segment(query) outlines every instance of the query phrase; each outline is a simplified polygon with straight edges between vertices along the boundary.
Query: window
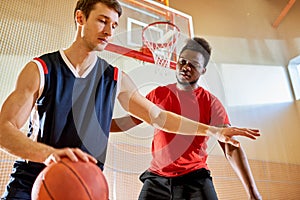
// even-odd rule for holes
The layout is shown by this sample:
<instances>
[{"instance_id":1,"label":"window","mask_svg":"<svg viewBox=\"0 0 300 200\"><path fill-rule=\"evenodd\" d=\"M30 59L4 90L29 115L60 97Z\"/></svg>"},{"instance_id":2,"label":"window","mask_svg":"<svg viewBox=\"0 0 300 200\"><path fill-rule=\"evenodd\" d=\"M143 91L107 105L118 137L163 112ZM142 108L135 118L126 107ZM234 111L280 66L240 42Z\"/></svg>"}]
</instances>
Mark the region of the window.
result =
<instances>
[{"instance_id":1,"label":"window","mask_svg":"<svg viewBox=\"0 0 300 200\"><path fill-rule=\"evenodd\" d=\"M300 56L299 56L290 60L288 67L289 72L293 88L294 93L296 100L299 100L300 98Z\"/></svg>"},{"instance_id":2,"label":"window","mask_svg":"<svg viewBox=\"0 0 300 200\"><path fill-rule=\"evenodd\" d=\"M221 69L224 85L225 94L225 98L228 106L239 106L248 105L267 104L276 103L289 102L293 101L293 98L289 82L285 68L281 66L248 65L228 64L222 64Z\"/></svg>"}]
</instances>

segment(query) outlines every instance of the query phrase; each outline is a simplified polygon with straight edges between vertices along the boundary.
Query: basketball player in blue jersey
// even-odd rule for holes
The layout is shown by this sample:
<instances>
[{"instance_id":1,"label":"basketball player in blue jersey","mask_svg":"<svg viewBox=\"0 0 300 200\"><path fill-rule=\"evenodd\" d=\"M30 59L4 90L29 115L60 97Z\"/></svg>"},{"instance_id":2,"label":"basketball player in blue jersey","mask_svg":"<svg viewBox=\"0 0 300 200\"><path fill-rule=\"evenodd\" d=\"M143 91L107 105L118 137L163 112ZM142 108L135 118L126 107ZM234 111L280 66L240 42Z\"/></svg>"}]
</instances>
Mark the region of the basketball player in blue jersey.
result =
<instances>
[{"instance_id":1,"label":"basketball player in blue jersey","mask_svg":"<svg viewBox=\"0 0 300 200\"><path fill-rule=\"evenodd\" d=\"M74 42L66 49L43 55L29 62L20 73L15 88L5 101L2 107L0 117L0 147L9 153L21 158L14 163L14 168L2 199L31 199L30 194L35 179L43 168L53 162L58 162L62 157L66 157L75 162L79 159L88 162L94 162L102 169L105 161L106 150L115 99L118 99L123 108L132 115L162 130L176 134L205 135L212 135L220 141L238 146L240 144L231 136L238 135L254 139L261 134L256 130L241 128L221 128L211 127L163 110L149 101L139 93L137 88L128 76L96 55L98 51L103 51L118 25L118 21L122 11L121 7L117 0L79 0L74 11L74 17L76 24L76 31ZM29 132L26 136L19 130L26 122L30 117Z\"/></svg>"}]
</instances>

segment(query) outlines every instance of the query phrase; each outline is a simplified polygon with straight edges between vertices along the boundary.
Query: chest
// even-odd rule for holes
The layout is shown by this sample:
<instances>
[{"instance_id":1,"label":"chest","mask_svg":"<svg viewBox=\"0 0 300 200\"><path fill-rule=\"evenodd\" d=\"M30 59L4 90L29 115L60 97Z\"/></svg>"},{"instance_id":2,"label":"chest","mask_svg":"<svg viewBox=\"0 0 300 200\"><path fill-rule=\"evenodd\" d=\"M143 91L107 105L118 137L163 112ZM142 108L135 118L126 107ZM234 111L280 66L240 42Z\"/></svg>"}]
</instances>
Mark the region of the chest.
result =
<instances>
[{"instance_id":1,"label":"chest","mask_svg":"<svg viewBox=\"0 0 300 200\"><path fill-rule=\"evenodd\" d=\"M206 123L210 121L211 111L211 103L209 98L205 95L189 92L180 92L168 91L167 94L163 95L163 94L156 100L156 104L160 106L160 107L164 109L181 115L193 120L200 121L204 123Z\"/></svg>"}]
</instances>

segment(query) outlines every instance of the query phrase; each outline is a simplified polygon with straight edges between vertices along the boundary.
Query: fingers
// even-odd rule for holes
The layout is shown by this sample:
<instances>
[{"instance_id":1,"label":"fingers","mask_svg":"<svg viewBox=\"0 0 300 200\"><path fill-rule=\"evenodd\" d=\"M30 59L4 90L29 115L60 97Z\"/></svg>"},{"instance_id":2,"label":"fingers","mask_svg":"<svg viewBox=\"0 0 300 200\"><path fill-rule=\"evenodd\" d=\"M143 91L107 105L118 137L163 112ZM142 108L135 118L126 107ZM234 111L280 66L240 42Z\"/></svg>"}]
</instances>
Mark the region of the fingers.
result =
<instances>
[{"instance_id":1,"label":"fingers","mask_svg":"<svg viewBox=\"0 0 300 200\"><path fill-rule=\"evenodd\" d=\"M243 130L249 134L250 134L257 137L258 136L260 136L259 130L257 129L251 129L243 128Z\"/></svg>"},{"instance_id":2,"label":"fingers","mask_svg":"<svg viewBox=\"0 0 300 200\"><path fill-rule=\"evenodd\" d=\"M86 162L90 162L89 161L96 163L98 162L94 157L88 154L77 148L74 150L74 154L75 153L77 157Z\"/></svg>"},{"instance_id":3,"label":"fingers","mask_svg":"<svg viewBox=\"0 0 300 200\"><path fill-rule=\"evenodd\" d=\"M92 162L96 164L97 164L98 161L92 156L88 154L87 154L90 162Z\"/></svg>"},{"instance_id":4,"label":"fingers","mask_svg":"<svg viewBox=\"0 0 300 200\"><path fill-rule=\"evenodd\" d=\"M255 129L239 128L233 128L235 127L231 128L233 131L233 135L230 136L232 136L236 135L236 136L240 135L238 136L244 136L254 140L256 139L256 137L260 136L259 130Z\"/></svg>"},{"instance_id":5,"label":"fingers","mask_svg":"<svg viewBox=\"0 0 300 200\"><path fill-rule=\"evenodd\" d=\"M58 162L60 160L59 156L58 156L53 153L51 154L50 154L44 162L44 164L48 166L49 165L54 162Z\"/></svg>"},{"instance_id":6,"label":"fingers","mask_svg":"<svg viewBox=\"0 0 300 200\"><path fill-rule=\"evenodd\" d=\"M257 129L247 129L255 136L260 136L260 131Z\"/></svg>"},{"instance_id":7,"label":"fingers","mask_svg":"<svg viewBox=\"0 0 300 200\"><path fill-rule=\"evenodd\" d=\"M44 164L49 165L54 162L58 162L62 159L60 158L66 157L70 159L71 161L76 162L79 160L81 160L85 162L89 162L90 161L96 164L98 161L92 156L84 152L78 148L65 148L61 149L55 149L55 151L50 155L47 158L44 162Z\"/></svg>"},{"instance_id":8,"label":"fingers","mask_svg":"<svg viewBox=\"0 0 300 200\"><path fill-rule=\"evenodd\" d=\"M77 154L76 156L76 151L78 151L78 150L70 148L64 148L63 150L62 148L61 157L68 157L71 161L76 162L78 161Z\"/></svg>"}]
</instances>

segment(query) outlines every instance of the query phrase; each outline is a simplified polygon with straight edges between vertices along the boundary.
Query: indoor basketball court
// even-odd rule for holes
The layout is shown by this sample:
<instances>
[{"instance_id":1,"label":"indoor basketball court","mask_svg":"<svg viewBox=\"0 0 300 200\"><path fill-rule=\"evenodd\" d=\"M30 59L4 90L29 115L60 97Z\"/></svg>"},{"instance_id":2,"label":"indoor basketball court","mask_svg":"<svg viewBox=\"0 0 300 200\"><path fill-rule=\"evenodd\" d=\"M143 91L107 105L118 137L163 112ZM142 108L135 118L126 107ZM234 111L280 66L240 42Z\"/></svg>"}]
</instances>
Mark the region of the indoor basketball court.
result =
<instances>
[{"instance_id":1,"label":"indoor basketball court","mask_svg":"<svg viewBox=\"0 0 300 200\"><path fill-rule=\"evenodd\" d=\"M111 43L106 47L106 51L100 53L100 56L127 73L132 77L142 94L146 94L155 87L176 81L174 71L175 64L178 52L188 38L194 35L192 16L169 7L167 1L137 0L120 0L123 10L123 14L119 21L119 25ZM60 47L68 41L72 40L72 34L73 27L72 16L67 16L63 13L71 13L76 0L68 2L59 8L57 4L48 2L47 5L43 5L46 13L37 10L35 16L30 16L30 12L26 14L27 18L33 19L28 21L24 16L27 10L31 10L40 3L26 2L17 2L15 6L11 7L9 2L3 3L2 8L2 18L6 19L5 28L1 30L5 36L5 40L3 40L3 46L9 47L4 49L3 55L15 54L16 53L22 55L23 59L18 59L19 63L15 65L15 69L11 69L3 74L7 74L7 76L0 80L8 86L0 93L8 94L14 85L6 83L16 80L15 74L19 73L20 68L25 63L34 55ZM143 171L148 168L151 157L151 142L154 129L147 125L143 124L125 133L115 133L110 136L105 169L104 171L109 187L110 200L124 199L126 195L126 200L137 199L141 186L141 182L137 179ZM69 36L62 36L61 40L62 44L54 44L45 42L53 40L41 32L35 37L47 44L33 48L28 48L24 51L11 53L10 45L14 45L17 41L12 39L13 35L5 33L5 29L12 28L18 26L16 21L21 21L27 20L23 26L33 34L42 27L50 31L57 25L64 30L70 32ZM162 53L162 63L156 63L150 51L145 45L143 39L143 30L149 25L157 22L162 23L164 25L152 26L147 33L153 42L163 36L168 37L166 31L163 26L169 23L172 29L177 31L176 39L171 39L171 44L166 46L174 49L160 48ZM0 163L1 169L0 193L2 194L15 158L1 151ZM69 23L61 24L59 22L43 21L50 13L47 15L46 7L58 8L61 12L60 21L65 21ZM114 115L116 117L126 114L122 109L118 103L116 103ZM15 56L9 57L2 56L3 64L10 65L15 61ZM24 45L33 39L29 35L24 39ZM10 14L14 11L18 13L15 17ZM58 33L54 32L50 35L58 35ZM161 41L160 43L166 43L169 41ZM28 127L24 127L25 133ZM17 36L17 31L13 31ZM13 40L13 44L8 43ZM5 70L3 66L1 69Z\"/></svg>"},{"instance_id":2,"label":"indoor basketball court","mask_svg":"<svg viewBox=\"0 0 300 200\"><path fill-rule=\"evenodd\" d=\"M187 39L195 36L194 29L195 19L189 14L170 7L168 0L119 0L123 9L123 13L121 17L113 39L99 56L128 74L138 87L141 93L145 95L158 86L176 82L175 68L179 52L185 43ZM42 53L64 48L73 40L74 25L72 13L76 0L68 1L25 1L20 0L14 1L13 6L11 1L5 0L1 2L0 13L0 32L1 36L0 43L0 69L1 75L0 106L12 90L18 74L26 63L34 57ZM108 184L110 200L134 200L138 198L142 184L138 178L149 166L152 157L151 150L151 144L153 136L154 128L143 123L126 132L114 133L110 135L104 172ZM288 199L298 199L300 192L296 187L300 186L299 178L294 178L300 169L298 163L280 162L275 159L267 158L267 154L261 154L252 146L256 142L240 139L246 148L250 150L249 162L259 189L265 200L270 198L272 191L282 188L294 188L296 194L291 194ZM209 139L208 144L208 163L212 171L215 186L220 200L235 200L248 199L241 183L220 150L218 143L215 139ZM229 104L228 87L225 83L230 83L231 77L225 78L221 75L227 73L219 68L225 64L211 60L208 65L208 69L205 76L201 77L199 84L204 88L210 91L222 101ZM0 195L2 194L8 181L13 163L17 158L0 150ZM247 126L253 122L245 117L239 117L239 110L231 107L230 111L236 120L241 123L236 126ZM127 114L121 107L117 101L114 110L114 117L120 117ZM284 171L288 171L292 174L285 179L277 178ZM258 108L249 106L241 111L247 114ZM26 125L22 130L25 135L28 130ZM266 117L262 112L256 111L261 115L256 117ZM271 113L277 113L277 109ZM282 197L281 193L277 196Z\"/></svg>"}]
</instances>

